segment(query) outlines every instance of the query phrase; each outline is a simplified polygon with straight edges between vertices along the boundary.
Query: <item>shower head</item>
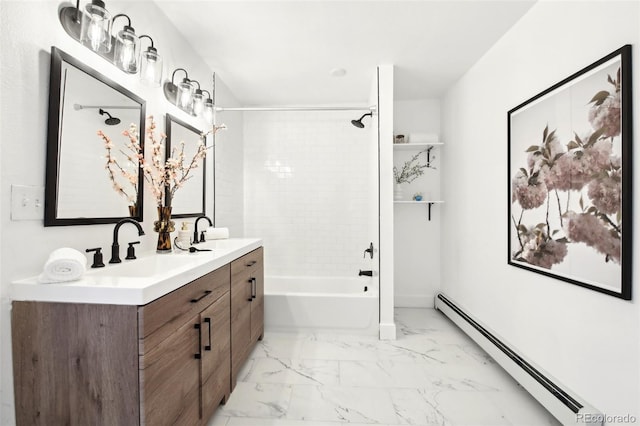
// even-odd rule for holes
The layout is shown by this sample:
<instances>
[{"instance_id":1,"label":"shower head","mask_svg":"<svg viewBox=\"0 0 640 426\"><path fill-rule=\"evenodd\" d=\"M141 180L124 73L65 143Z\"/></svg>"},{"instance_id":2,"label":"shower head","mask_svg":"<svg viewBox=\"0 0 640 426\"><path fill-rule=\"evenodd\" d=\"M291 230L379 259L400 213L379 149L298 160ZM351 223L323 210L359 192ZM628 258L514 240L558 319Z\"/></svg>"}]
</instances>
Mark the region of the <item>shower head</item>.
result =
<instances>
[{"instance_id":1,"label":"shower head","mask_svg":"<svg viewBox=\"0 0 640 426\"><path fill-rule=\"evenodd\" d=\"M363 123L362 122L363 118L367 116L372 116L372 112L369 112L360 117L358 120L351 120L351 124L358 128L363 128L365 127Z\"/></svg>"},{"instance_id":2,"label":"shower head","mask_svg":"<svg viewBox=\"0 0 640 426\"><path fill-rule=\"evenodd\" d=\"M113 117L106 111L102 109L99 109L99 114L102 115L106 115L109 117L105 120L105 124L111 126L115 125L120 124L121 120L119 118Z\"/></svg>"}]
</instances>

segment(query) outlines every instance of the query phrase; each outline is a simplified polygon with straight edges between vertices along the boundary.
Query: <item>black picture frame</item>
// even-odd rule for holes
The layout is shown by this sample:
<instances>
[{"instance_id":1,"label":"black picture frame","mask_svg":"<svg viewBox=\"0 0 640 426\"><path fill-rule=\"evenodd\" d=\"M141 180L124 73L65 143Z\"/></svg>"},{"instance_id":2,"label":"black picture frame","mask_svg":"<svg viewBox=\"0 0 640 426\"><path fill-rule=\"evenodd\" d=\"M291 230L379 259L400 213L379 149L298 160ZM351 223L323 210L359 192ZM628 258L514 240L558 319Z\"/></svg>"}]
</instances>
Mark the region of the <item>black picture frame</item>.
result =
<instances>
[{"instance_id":1,"label":"black picture frame","mask_svg":"<svg viewBox=\"0 0 640 426\"><path fill-rule=\"evenodd\" d=\"M631 45L625 45L508 111L508 264L622 299L632 300L632 147L633 143L632 120L632 78Z\"/></svg>"}]
</instances>

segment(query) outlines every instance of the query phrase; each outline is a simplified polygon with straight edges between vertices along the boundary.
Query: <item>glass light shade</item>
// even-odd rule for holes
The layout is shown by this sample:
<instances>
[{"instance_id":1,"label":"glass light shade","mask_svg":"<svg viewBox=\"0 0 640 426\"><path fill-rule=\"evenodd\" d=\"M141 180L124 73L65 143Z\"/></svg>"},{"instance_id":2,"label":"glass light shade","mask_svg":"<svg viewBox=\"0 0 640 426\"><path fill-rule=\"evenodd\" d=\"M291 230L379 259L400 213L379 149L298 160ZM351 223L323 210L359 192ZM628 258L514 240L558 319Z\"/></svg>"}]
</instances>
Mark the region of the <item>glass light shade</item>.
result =
<instances>
[{"instance_id":1,"label":"glass light shade","mask_svg":"<svg viewBox=\"0 0 640 426\"><path fill-rule=\"evenodd\" d=\"M80 42L84 45L97 52L101 52L106 53L111 51L111 15L104 7L104 2L94 0L85 6L81 21L81 27Z\"/></svg>"},{"instance_id":2,"label":"glass light shade","mask_svg":"<svg viewBox=\"0 0 640 426\"><path fill-rule=\"evenodd\" d=\"M194 115L199 116L201 115L204 109L204 97L201 91L200 90L196 90L195 94L193 96L193 104L192 111Z\"/></svg>"},{"instance_id":3,"label":"glass light shade","mask_svg":"<svg viewBox=\"0 0 640 426\"><path fill-rule=\"evenodd\" d=\"M124 29L117 33L114 49L114 64L122 70L128 73L137 73L138 69L139 47L139 41L133 29L129 26L125 26Z\"/></svg>"},{"instance_id":4,"label":"glass light shade","mask_svg":"<svg viewBox=\"0 0 640 426\"><path fill-rule=\"evenodd\" d=\"M159 87L162 81L163 65L162 58L155 49L151 48L141 54L140 67L140 79L143 84L154 87Z\"/></svg>"},{"instance_id":5,"label":"glass light shade","mask_svg":"<svg viewBox=\"0 0 640 426\"><path fill-rule=\"evenodd\" d=\"M193 96L195 88L187 81L180 82L177 86L176 105L183 110L190 113L192 108Z\"/></svg>"},{"instance_id":6,"label":"glass light shade","mask_svg":"<svg viewBox=\"0 0 640 426\"><path fill-rule=\"evenodd\" d=\"M204 104L202 115L207 122L212 125L214 124L215 116L215 112L213 103L211 99L207 99Z\"/></svg>"}]
</instances>

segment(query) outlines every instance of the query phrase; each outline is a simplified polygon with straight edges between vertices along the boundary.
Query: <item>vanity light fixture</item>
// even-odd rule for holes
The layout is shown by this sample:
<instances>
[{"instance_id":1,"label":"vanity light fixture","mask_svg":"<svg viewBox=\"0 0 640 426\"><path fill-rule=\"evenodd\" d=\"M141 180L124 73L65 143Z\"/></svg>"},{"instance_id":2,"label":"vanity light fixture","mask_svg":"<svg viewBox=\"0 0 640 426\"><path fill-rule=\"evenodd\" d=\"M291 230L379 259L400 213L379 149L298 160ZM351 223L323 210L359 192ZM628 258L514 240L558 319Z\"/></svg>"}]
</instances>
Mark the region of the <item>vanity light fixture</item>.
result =
<instances>
[{"instance_id":1,"label":"vanity light fixture","mask_svg":"<svg viewBox=\"0 0 640 426\"><path fill-rule=\"evenodd\" d=\"M76 0L76 7L70 6L65 6L60 9L59 19L66 32L73 38L90 49L100 54L105 54L111 51L111 15L105 7L105 3L101 0L93 0L80 10L79 0Z\"/></svg>"},{"instance_id":2,"label":"vanity light fixture","mask_svg":"<svg viewBox=\"0 0 640 426\"><path fill-rule=\"evenodd\" d=\"M116 14L112 20L112 31L115 20L120 17L125 17L128 22L115 36L114 57L113 61L116 66L122 70L130 74L134 74L138 72L139 45L139 41L134 29L131 25L131 20L127 14Z\"/></svg>"},{"instance_id":3,"label":"vanity light fixture","mask_svg":"<svg viewBox=\"0 0 640 426\"><path fill-rule=\"evenodd\" d=\"M165 97L170 103L174 104L187 113L193 116L204 118L210 124L214 123L215 108L212 94L208 90L202 89L200 83L196 80L190 79L186 70L182 68L178 68L172 72L171 81L166 81L163 87L164 91ZM184 72L185 76L180 83L175 83L175 76L178 71Z\"/></svg>"},{"instance_id":4,"label":"vanity light fixture","mask_svg":"<svg viewBox=\"0 0 640 426\"><path fill-rule=\"evenodd\" d=\"M140 79L142 83L154 87L159 87L162 80L163 66L162 57L157 53L157 49L155 48L153 39L147 35L140 35L139 40L146 38L150 39L151 44L146 51L142 52L140 56Z\"/></svg>"},{"instance_id":5,"label":"vanity light fixture","mask_svg":"<svg viewBox=\"0 0 640 426\"><path fill-rule=\"evenodd\" d=\"M111 18L111 13L106 9L104 0L92 0L81 9L80 0L76 0L76 6L65 6L60 8L59 19L67 34L111 63L124 72L135 75L141 69L140 62L142 62L145 74L141 74L140 78L143 82L158 86L162 80L162 61L150 36L146 35L151 41L151 45L141 56L140 52L140 38L136 36L135 31L131 25L131 19L125 14L118 14ZM114 21L120 17L125 17L128 22L121 30L114 34Z\"/></svg>"}]
</instances>

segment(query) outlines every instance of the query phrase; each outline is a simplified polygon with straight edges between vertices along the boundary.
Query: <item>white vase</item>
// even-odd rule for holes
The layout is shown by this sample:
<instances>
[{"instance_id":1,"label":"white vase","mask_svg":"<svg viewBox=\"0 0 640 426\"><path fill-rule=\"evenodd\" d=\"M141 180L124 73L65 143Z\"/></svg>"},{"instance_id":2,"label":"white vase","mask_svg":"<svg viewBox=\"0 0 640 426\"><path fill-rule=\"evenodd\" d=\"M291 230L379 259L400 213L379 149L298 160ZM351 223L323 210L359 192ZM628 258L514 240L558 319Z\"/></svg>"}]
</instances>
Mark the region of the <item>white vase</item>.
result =
<instances>
[{"instance_id":1,"label":"white vase","mask_svg":"<svg viewBox=\"0 0 640 426\"><path fill-rule=\"evenodd\" d=\"M394 189L394 200L397 201L401 201L403 198L403 192L402 185L398 183L396 183Z\"/></svg>"}]
</instances>

